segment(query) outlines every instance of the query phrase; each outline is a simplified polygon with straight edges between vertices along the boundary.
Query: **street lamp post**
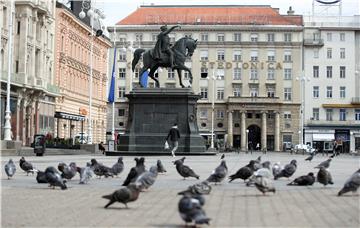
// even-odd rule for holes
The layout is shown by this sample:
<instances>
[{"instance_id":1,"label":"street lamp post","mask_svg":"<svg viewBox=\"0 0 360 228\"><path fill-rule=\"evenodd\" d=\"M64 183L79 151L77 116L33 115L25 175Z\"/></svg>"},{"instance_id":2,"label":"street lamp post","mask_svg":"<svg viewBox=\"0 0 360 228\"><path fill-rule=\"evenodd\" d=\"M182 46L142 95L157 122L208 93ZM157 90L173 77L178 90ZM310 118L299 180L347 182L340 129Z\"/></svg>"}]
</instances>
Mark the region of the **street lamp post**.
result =
<instances>
[{"instance_id":1,"label":"street lamp post","mask_svg":"<svg viewBox=\"0 0 360 228\"><path fill-rule=\"evenodd\" d=\"M215 97L215 85L216 81L215 72L213 68L212 73L212 81L213 79L212 88L212 104L211 121L211 142L210 149L213 150L214 150L214 119L215 103L214 105Z\"/></svg>"},{"instance_id":2,"label":"street lamp post","mask_svg":"<svg viewBox=\"0 0 360 228\"><path fill-rule=\"evenodd\" d=\"M300 95L301 99L300 116L300 122L299 139L299 143L300 145L304 144L304 138L303 140L304 132L304 119L305 101L305 83L306 79L308 82L309 80L307 77L303 76L299 77L297 77L296 80L300 81Z\"/></svg>"}]
</instances>

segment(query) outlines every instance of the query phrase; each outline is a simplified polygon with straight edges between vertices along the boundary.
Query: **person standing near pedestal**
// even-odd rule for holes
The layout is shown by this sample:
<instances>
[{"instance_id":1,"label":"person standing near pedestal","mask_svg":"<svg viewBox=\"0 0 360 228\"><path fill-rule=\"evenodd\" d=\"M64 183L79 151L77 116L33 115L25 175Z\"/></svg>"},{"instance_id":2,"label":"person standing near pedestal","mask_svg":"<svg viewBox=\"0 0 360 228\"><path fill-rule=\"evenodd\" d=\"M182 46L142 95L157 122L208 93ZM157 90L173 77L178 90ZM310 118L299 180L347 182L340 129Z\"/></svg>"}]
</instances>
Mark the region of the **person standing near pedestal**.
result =
<instances>
[{"instance_id":1,"label":"person standing near pedestal","mask_svg":"<svg viewBox=\"0 0 360 228\"><path fill-rule=\"evenodd\" d=\"M170 129L166 139L169 143L170 145L172 156L175 157L175 151L177 150L178 146L178 140L180 137L180 132L179 132L177 124L175 123L171 129Z\"/></svg>"}]
</instances>

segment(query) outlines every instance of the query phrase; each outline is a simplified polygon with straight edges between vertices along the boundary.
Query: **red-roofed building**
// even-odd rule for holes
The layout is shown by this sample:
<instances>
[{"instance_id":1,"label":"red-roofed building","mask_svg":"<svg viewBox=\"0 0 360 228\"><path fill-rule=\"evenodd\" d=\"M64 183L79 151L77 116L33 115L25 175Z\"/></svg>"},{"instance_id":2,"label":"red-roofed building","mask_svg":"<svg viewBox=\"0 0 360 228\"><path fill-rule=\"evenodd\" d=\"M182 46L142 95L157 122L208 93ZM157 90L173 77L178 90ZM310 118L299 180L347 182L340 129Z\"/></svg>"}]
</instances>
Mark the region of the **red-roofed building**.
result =
<instances>
[{"instance_id":1,"label":"red-roofed building","mask_svg":"<svg viewBox=\"0 0 360 228\"><path fill-rule=\"evenodd\" d=\"M210 138L211 127L212 99L215 98L215 117L214 128L217 142L246 151L250 143L254 148L259 143L261 149L281 151L284 143L298 144L299 138L300 98L299 87L299 81L295 79L302 74L302 59L303 25L302 16L295 15L291 8L286 16L279 14L279 10L270 6L247 6L231 5L227 6L173 5L151 5L139 7L132 13L108 29L111 38L115 41L118 48L116 72L118 76L116 84L118 91L116 98L116 106L119 111L115 123L115 129L120 133L125 130L127 119L127 104L124 95L138 85L138 76L141 62L133 75L131 71L132 48L140 48L150 49L155 45L160 26L166 24L170 26L178 24L182 26L169 34L172 43L184 36L189 36L199 41L193 56L186 62L186 66L190 68L194 77L192 86L194 93L203 96L198 102L197 120L200 132L206 138ZM169 69L163 69L158 75L161 87L179 87L178 79L175 72ZM218 80L212 80L208 74L217 76ZM149 79L148 87L153 87L154 83ZM189 84L186 73L184 83ZM109 123L107 128L111 129Z\"/></svg>"}]
</instances>

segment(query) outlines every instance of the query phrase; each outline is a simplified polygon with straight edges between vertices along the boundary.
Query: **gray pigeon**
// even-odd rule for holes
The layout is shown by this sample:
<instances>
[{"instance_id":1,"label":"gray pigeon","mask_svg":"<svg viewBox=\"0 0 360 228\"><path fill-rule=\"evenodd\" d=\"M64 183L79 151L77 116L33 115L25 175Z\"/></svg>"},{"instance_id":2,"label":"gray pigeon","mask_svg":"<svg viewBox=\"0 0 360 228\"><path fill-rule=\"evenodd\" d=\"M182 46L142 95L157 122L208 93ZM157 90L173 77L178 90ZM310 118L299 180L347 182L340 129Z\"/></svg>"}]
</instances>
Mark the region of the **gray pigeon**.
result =
<instances>
[{"instance_id":1,"label":"gray pigeon","mask_svg":"<svg viewBox=\"0 0 360 228\"><path fill-rule=\"evenodd\" d=\"M231 182L236 179L239 178L244 180L244 182L253 175L253 172L258 169L257 168L255 164L259 163L255 160L251 160L248 165L245 166L239 169L236 173L229 176L230 181L228 182ZM260 155L259 159L261 157Z\"/></svg>"},{"instance_id":2,"label":"gray pigeon","mask_svg":"<svg viewBox=\"0 0 360 228\"><path fill-rule=\"evenodd\" d=\"M278 178L285 177L289 178L290 177L294 174L297 168L297 162L296 160L292 160L290 163L290 164L285 165L284 169L282 169L280 173L274 176L274 179L277 180Z\"/></svg>"},{"instance_id":3,"label":"gray pigeon","mask_svg":"<svg viewBox=\"0 0 360 228\"><path fill-rule=\"evenodd\" d=\"M67 189L66 182L66 180L63 180L59 172L53 167L48 167L45 171L45 173L46 179L49 184L49 187L53 187L54 188L57 186L61 188L63 190Z\"/></svg>"},{"instance_id":4,"label":"gray pigeon","mask_svg":"<svg viewBox=\"0 0 360 228\"><path fill-rule=\"evenodd\" d=\"M35 171L32 164L26 161L24 157L21 157L20 162L19 160L20 168L23 169L27 174L28 175L30 173L34 174Z\"/></svg>"},{"instance_id":5,"label":"gray pigeon","mask_svg":"<svg viewBox=\"0 0 360 228\"><path fill-rule=\"evenodd\" d=\"M8 177L9 180L13 175L14 175L16 171L16 167L12 159L8 159L10 160L5 164L5 171Z\"/></svg>"},{"instance_id":6,"label":"gray pigeon","mask_svg":"<svg viewBox=\"0 0 360 228\"><path fill-rule=\"evenodd\" d=\"M266 177L267 178L271 178L271 173L270 169L266 168L262 168L254 172L252 176L250 177L248 183L247 181L246 186L251 186L255 184L256 178L258 176Z\"/></svg>"},{"instance_id":7,"label":"gray pigeon","mask_svg":"<svg viewBox=\"0 0 360 228\"><path fill-rule=\"evenodd\" d=\"M194 222L196 227L196 225L204 224L208 224L209 225L210 218L207 217L202 207L205 203L205 199L200 195L192 195L188 193L186 193L180 200L178 204L178 208L180 216L185 222L185 224Z\"/></svg>"},{"instance_id":8,"label":"gray pigeon","mask_svg":"<svg viewBox=\"0 0 360 228\"><path fill-rule=\"evenodd\" d=\"M158 167L156 166L152 166L149 171L146 171L139 176L138 177L135 182L135 183L139 188L140 190L147 189L154 184L158 174L158 170L157 172Z\"/></svg>"},{"instance_id":9,"label":"gray pigeon","mask_svg":"<svg viewBox=\"0 0 360 228\"><path fill-rule=\"evenodd\" d=\"M332 177L329 171L327 171L325 167L320 167L320 169L317 175L317 181L325 186L329 184L333 184Z\"/></svg>"},{"instance_id":10,"label":"gray pigeon","mask_svg":"<svg viewBox=\"0 0 360 228\"><path fill-rule=\"evenodd\" d=\"M102 177L100 176L105 176L106 178L110 176L113 177L113 175L111 170L112 169L108 167L99 163L98 163L96 159L91 159L91 167L95 175L99 176L100 179Z\"/></svg>"},{"instance_id":11,"label":"gray pigeon","mask_svg":"<svg viewBox=\"0 0 360 228\"><path fill-rule=\"evenodd\" d=\"M129 173L128 173L127 177L123 183L122 186L126 186L130 183L134 182L137 178L139 176L144 172L145 172L145 168L144 161L145 163L145 158L141 157L140 159L138 158L133 159L136 161L136 166L131 168Z\"/></svg>"},{"instance_id":12,"label":"gray pigeon","mask_svg":"<svg viewBox=\"0 0 360 228\"><path fill-rule=\"evenodd\" d=\"M167 172L162 163L160 160L157 160L157 166L158 170L157 168L158 173L162 173Z\"/></svg>"},{"instance_id":13,"label":"gray pigeon","mask_svg":"<svg viewBox=\"0 0 360 228\"><path fill-rule=\"evenodd\" d=\"M66 179L70 180L75 176L77 171L77 167L75 162L71 162L69 165L69 166L62 162L58 164L58 169L61 173L61 177Z\"/></svg>"},{"instance_id":14,"label":"gray pigeon","mask_svg":"<svg viewBox=\"0 0 360 228\"><path fill-rule=\"evenodd\" d=\"M176 164L176 169L177 171L184 179L188 177L193 177L197 179L199 179L199 175L196 174L190 167L183 164L183 160L179 159L181 160L178 160L174 161L175 166Z\"/></svg>"},{"instance_id":15,"label":"gray pigeon","mask_svg":"<svg viewBox=\"0 0 360 228\"><path fill-rule=\"evenodd\" d=\"M207 179L207 181L211 183L211 182L218 183L222 182L226 176L228 172L228 169L226 165L226 161L224 160L222 160L221 163L212 173Z\"/></svg>"},{"instance_id":16,"label":"gray pigeon","mask_svg":"<svg viewBox=\"0 0 360 228\"><path fill-rule=\"evenodd\" d=\"M343 188L339 191L338 196L340 196L348 192L352 191L353 193L356 192L360 185L360 169L358 169L345 183Z\"/></svg>"},{"instance_id":17,"label":"gray pigeon","mask_svg":"<svg viewBox=\"0 0 360 228\"><path fill-rule=\"evenodd\" d=\"M304 160L306 161L310 161L310 163L315 155L315 153L311 153L313 154L309 154L311 155Z\"/></svg>"},{"instance_id":18,"label":"gray pigeon","mask_svg":"<svg viewBox=\"0 0 360 228\"><path fill-rule=\"evenodd\" d=\"M116 202L118 202L122 203L128 208L127 204L128 202L132 202L138 199L140 193L140 189L133 183L128 184L130 185L120 188L122 189L117 190L111 194L102 196L102 198L104 198L110 200L104 207L105 208Z\"/></svg>"},{"instance_id":19,"label":"gray pigeon","mask_svg":"<svg viewBox=\"0 0 360 228\"><path fill-rule=\"evenodd\" d=\"M276 191L274 187L270 178L268 178L264 176L256 176L255 183L255 187L265 195L267 191L268 192L272 192L275 193Z\"/></svg>"},{"instance_id":20,"label":"gray pigeon","mask_svg":"<svg viewBox=\"0 0 360 228\"><path fill-rule=\"evenodd\" d=\"M44 183L48 183L48 181L47 181L45 172L41 171L38 171L37 174L36 178L37 182L37 183L41 184Z\"/></svg>"},{"instance_id":21,"label":"gray pigeon","mask_svg":"<svg viewBox=\"0 0 360 228\"><path fill-rule=\"evenodd\" d=\"M331 158L327 160L322 162L318 165L315 167L313 168L319 168L323 167L327 169L328 167L329 169L330 163L332 159Z\"/></svg>"},{"instance_id":22,"label":"gray pigeon","mask_svg":"<svg viewBox=\"0 0 360 228\"><path fill-rule=\"evenodd\" d=\"M119 157L117 162L112 166L111 171L115 176L117 176L124 170L124 166L123 159L122 157Z\"/></svg>"},{"instance_id":23,"label":"gray pigeon","mask_svg":"<svg viewBox=\"0 0 360 228\"><path fill-rule=\"evenodd\" d=\"M270 170L271 170L271 162L270 161L266 161L261 164L262 168L266 168Z\"/></svg>"},{"instance_id":24,"label":"gray pigeon","mask_svg":"<svg viewBox=\"0 0 360 228\"><path fill-rule=\"evenodd\" d=\"M212 188L207 181L202 181L204 182L197 183L188 187L187 189L178 193L180 195L182 195L188 192L194 195L203 194L210 194Z\"/></svg>"},{"instance_id":25,"label":"gray pigeon","mask_svg":"<svg viewBox=\"0 0 360 228\"><path fill-rule=\"evenodd\" d=\"M280 162L276 162L273 166L272 169L272 173L274 177L280 173L282 169L281 164L280 166Z\"/></svg>"},{"instance_id":26,"label":"gray pigeon","mask_svg":"<svg viewBox=\"0 0 360 228\"><path fill-rule=\"evenodd\" d=\"M80 176L80 180L79 184L86 184L88 183L90 179L93 175L94 174L92 168L91 170L91 165L88 161L86 165L86 166L82 168L78 167L77 168L78 171Z\"/></svg>"},{"instance_id":27,"label":"gray pigeon","mask_svg":"<svg viewBox=\"0 0 360 228\"><path fill-rule=\"evenodd\" d=\"M296 179L286 185L299 186L306 186L313 185L315 181L315 178L314 173L310 172L306 175L304 175L296 178Z\"/></svg>"}]
</instances>

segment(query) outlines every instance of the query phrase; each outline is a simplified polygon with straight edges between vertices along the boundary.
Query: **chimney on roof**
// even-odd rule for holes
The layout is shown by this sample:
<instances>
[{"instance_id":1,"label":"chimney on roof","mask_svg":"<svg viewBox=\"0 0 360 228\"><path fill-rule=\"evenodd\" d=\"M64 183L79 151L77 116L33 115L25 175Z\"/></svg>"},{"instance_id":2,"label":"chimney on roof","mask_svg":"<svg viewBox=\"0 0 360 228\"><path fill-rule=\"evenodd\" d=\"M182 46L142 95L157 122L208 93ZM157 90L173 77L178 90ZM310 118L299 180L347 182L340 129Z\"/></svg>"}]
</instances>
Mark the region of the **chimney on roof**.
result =
<instances>
[{"instance_id":1,"label":"chimney on roof","mask_svg":"<svg viewBox=\"0 0 360 228\"><path fill-rule=\"evenodd\" d=\"M288 11L287 12L288 15L294 15L295 11L291 9L293 8L290 6Z\"/></svg>"}]
</instances>

